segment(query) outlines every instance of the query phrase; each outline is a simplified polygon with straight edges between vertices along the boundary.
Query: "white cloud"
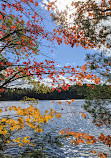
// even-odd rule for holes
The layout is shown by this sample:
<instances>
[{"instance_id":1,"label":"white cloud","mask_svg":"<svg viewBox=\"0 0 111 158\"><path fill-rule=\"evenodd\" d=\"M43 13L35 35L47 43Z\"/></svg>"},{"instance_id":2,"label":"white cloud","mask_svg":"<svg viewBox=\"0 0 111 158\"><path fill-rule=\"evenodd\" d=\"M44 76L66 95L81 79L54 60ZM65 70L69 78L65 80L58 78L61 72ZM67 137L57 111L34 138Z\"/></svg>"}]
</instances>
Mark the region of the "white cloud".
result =
<instances>
[{"instance_id":1,"label":"white cloud","mask_svg":"<svg viewBox=\"0 0 111 158\"><path fill-rule=\"evenodd\" d=\"M8 85L8 88L33 88L33 85L29 84L27 80L19 79L16 80L12 82Z\"/></svg>"}]
</instances>

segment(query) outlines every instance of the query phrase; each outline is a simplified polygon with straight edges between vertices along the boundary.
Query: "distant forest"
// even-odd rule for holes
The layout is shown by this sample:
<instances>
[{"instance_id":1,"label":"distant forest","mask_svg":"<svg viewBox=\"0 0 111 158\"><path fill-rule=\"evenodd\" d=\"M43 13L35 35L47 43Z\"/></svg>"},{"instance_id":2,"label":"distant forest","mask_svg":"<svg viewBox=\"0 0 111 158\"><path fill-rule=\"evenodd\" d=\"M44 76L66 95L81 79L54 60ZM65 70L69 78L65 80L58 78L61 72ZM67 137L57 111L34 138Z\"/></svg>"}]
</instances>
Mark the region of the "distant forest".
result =
<instances>
[{"instance_id":1,"label":"distant forest","mask_svg":"<svg viewBox=\"0 0 111 158\"><path fill-rule=\"evenodd\" d=\"M92 91L92 88L87 86L85 83L83 86L75 85L69 87L69 90L62 90L60 87L61 91L62 92L58 92L58 90L56 90L52 91L49 87L48 91L41 91L36 89L24 88L25 89L19 88L9 88L5 90L6 91L2 93L0 99L1 101L5 100L4 101L14 100L15 101L23 99L23 97L27 96L28 97L43 100L59 100L76 99L83 99L87 98L91 99L96 98L96 96L102 99L110 99L111 97L111 90L110 86L104 85L94 85L94 89ZM104 95L107 94L109 95Z\"/></svg>"}]
</instances>

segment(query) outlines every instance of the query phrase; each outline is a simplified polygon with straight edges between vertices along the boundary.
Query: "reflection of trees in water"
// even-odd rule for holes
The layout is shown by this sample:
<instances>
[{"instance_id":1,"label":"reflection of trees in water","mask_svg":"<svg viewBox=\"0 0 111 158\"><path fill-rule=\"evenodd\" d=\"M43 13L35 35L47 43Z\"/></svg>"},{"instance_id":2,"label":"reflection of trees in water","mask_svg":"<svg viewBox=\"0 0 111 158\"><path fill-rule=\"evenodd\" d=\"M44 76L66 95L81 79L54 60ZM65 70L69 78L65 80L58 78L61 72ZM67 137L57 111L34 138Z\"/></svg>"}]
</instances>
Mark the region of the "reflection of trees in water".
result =
<instances>
[{"instance_id":1,"label":"reflection of trees in water","mask_svg":"<svg viewBox=\"0 0 111 158\"><path fill-rule=\"evenodd\" d=\"M56 152L60 150L61 152L63 151L59 149L64 145L61 142L61 140L66 136L61 136L57 135L57 133L56 129L49 129L48 132L45 125L44 128L44 132L40 133L33 131L33 129L26 128L28 129L25 130L29 131L30 135L31 135L30 140L32 143L33 141L34 146L30 145L24 145L21 149L16 143L14 147L11 145L7 144L7 142L2 140L3 135L1 136L0 134L0 158L17 158L15 157L24 158L47 158L51 157L56 158L57 155L59 154ZM11 137L15 138L18 133L18 131L16 131L15 135L12 133L10 133L10 139ZM4 136L5 140L8 140L5 138ZM20 133L19 134L20 136Z\"/></svg>"},{"instance_id":2,"label":"reflection of trees in water","mask_svg":"<svg viewBox=\"0 0 111 158\"><path fill-rule=\"evenodd\" d=\"M57 135L57 133L56 129L49 129L47 132L47 130L43 132L40 134L36 132L33 132L33 134L31 138L31 139L35 145L34 147L29 146L26 148L24 148L24 150L21 155L22 155L23 158L27 156L27 157L29 156L30 158L30 152L31 154L32 152L31 157L37 158L35 157L40 158L38 157L43 158L49 158L51 157L56 158L58 155L57 151L59 151L60 150L62 152L60 149L61 146L62 148L63 144L61 143L62 137L62 136Z\"/></svg>"},{"instance_id":3,"label":"reflection of trees in water","mask_svg":"<svg viewBox=\"0 0 111 158\"><path fill-rule=\"evenodd\" d=\"M104 123L108 128L111 128L111 111L110 107L111 103L111 90L110 86L106 85L97 85L93 87L95 88L93 89L89 88L87 91L86 99L84 107L84 109L92 115L93 119L93 124L94 122L97 126L101 127Z\"/></svg>"},{"instance_id":4,"label":"reflection of trees in water","mask_svg":"<svg viewBox=\"0 0 111 158\"><path fill-rule=\"evenodd\" d=\"M98 99L100 100L88 100L85 102L84 109L92 115L93 119L93 123L96 123L94 124L100 127L104 124L109 128L111 128L111 110L108 105L111 104L111 101L109 100L104 100Z\"/></svg>"}]
</instances>

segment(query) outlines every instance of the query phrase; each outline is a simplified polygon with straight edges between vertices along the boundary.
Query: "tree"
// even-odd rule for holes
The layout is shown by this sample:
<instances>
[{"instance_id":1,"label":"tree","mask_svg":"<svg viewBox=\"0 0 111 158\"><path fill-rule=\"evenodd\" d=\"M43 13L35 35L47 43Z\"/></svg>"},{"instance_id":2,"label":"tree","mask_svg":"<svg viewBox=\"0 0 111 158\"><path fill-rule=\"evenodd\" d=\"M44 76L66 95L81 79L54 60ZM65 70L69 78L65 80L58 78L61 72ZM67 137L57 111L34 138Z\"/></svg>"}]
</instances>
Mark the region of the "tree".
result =
<instances>
[{"instance_id":1,"label":"tree","mask_svg":"<svg viewBox=\"0 0 111 158\"><path fill-rule=\"evenodd\" d=\"M104 54L104 52L97 52L93 54L87 54L86 57L86 61L89 63L88 68L92 70L91 71L94 73L92 74L98 74L100 77L101 75L102 81L103 82L110 85L111 81L111 75L110 71L111 65L111 57Z\"/></svg>"},{"instance_id":2,"label":"tree","mask_svg":"<svg viewBox=\"0 0 111 158\"><path fill-rule=\"evenodd\" d=\"M77 25L79 19L82 25L76 27L74 26L69 27L65 21L65 17L63 12L62 25L56 30L51 34L45 30L42 24L43 20L41 16L38 13L38 3L32 0L23 0L15 1L3 0L0 2L1 6L0 17L1 22L0 29L0 40L1 44L0 55L1 56L0 63L0 89L1 93L6 89L10 82L14 81L18 79L23 78L32 79L35 75L40 81L45 74L52 79L53 84L56 83L60 88L59 82L63 84L62 89L67 90L70 85L65 83L63 79L59 78L60 75L71 74L71 77L75 76L77 78L69 78L69 80L74 81L81 86L85 78L93 80L97 84L99 84L101 80L98 76L91 74L91 72L85 72L88 70L87 66L91 63L88 62L77 70L70 66L64 66L61 71L57 71L53 61L44 60L46 62L38 62L35 56L40 53L39 48L39 43L40 39L45 39L49 41L57 40L58 44L62 43L61 33L64 33L63 38L65 43L69 44L73 47L75 43L80 43L83 47L88 48L100 47L99 45L101 44L103 39L103 45L110 49L109 42L109 35L106 41L106 34L100 30L100 37L98 34L98 38L95 37L96 33L92 33L95 29L100 21L98 18L94 20L95 27L94 30L90 26L90 20L82 21L84 17L83 13L80 17L80 12L84 10L77 9L78 16L77 14L78 19L74 19ZM11 142L16 143L21 147L25 144L34 146L28 136L22 138L18 137L15 139L10 138L11 135L7 132L10 131L12 135L14 132L23 131L24 128L31 128L40 134L43 130L42 126L47 124L48 121L53 121L54 117L58 118L62 115L52 109L48 110L42 115L39 110L31 105L37 101L33 98L31 99L26 97L24 101L29 101L30 106L26 109L20 107L12 106L4 110L9 111L15 110L19 117L15 121L12 117L6 118L1 118L0 123L0 132L1 140L7 143ZM79 2L79 6L86 7L87 11L87 5L90 5L90 9L94 7L94 16L98 10L98 15L103 19L102 12L107 12L108 6L102 11L93 1L89 2L89 0L87 4ZM87 139L90 139L93 143L97 141L94 138L89 136ZM59 18L60 20L57 22L61 22L61 13L58 12ZM48 4L48 8L56 4L53 3ZM82 141L80 140L75 142L76 145ZM77 6L77 3L72 3L72 6ZM80 135L73 134L79 139ZM98 67L91 62L93 64L93 68ZM70 105L71 101L67 101L68 105ZM86 117L85 114L82 113L82 116ZM59 36L55 34L59 32ZM13 60L10 58L14 56ZM111 3L108 1L108 5ZM57 90L61 92L61 89ZM103 134L101 138L104 138ZM82 31L83 27L85 29ZM88 34L89 30L91 32ZM83 134L82 136L87 136ZM110 145L110 142L107 143ZM62 103L58 102L60 104Z\"/></svg>"},{"instance_id":3,"label":"tree","mask_svg":"<svg viewBox=\"0 0 111 158\"><path fill-rule=\"evenodd\" d=\"M89 74L83 74L84 71L80 72L71 67L64 67L64 69L60 70L60 72L56 69L53 61L47 61L38 63L36 60L35 55L40 54L39 47L38 49L40 39L45 39L51 41L55 40L56 39L59 45L62 41L62 38L58 36L52 34L48 32L43 28L42 24L43 20L41 16L38 13L36 9L34 11L34 7L35 5L37 9L38 8L38 4L37 2L29 1L21 1L23 0L15 2L5 1L1 1L1 10L0 14L1 22L1 40L0 38L1 46L1 50L0 56L1 54L1 59L0 63L3 68L4 63L5 65L5 70L1 70L0 74L1 74L2 78L1 79L1 84L0 88L2 92L4 87L5 89L9 83L17 79L31 76L32 77L36 75L40 80L44 74L45 74L52 79L53 83L58 81L55 76L61 75L67 73L74 75L80 80L80 78L82 83L84 79ZM93 76L91 74L90 77L94 80L95 80ZM64 84L63 87L64 89L68 86ZM29 57L34 58L32 61ZM13 55L14 59L10 59ZM26 5L26 7L23 6Z\"/></svg>"},{"instance_id":4,"label":"tree","mask_svg":"<svg viewBox=\"0 0 111 158\"><path fill-rule=\"evenodd\" d=\"M96 70L97 74L99 72L99 77L101 76L107 79L108 83L110 79L110 72L111 60L110 55L111 51L110 40L111 42L110 36L111 32L110 28L111 12L111 2L103 0L99 2L99 1L94 2L96 1L93 0L89 1L90 0L84 1L73 1L73 0L69 2L67 1L59 3L59 0L55 1L49 1L49 3L44 4L46 5L48 10L51 10L51 15L54 20L55 20L58 27L57 29L54 29L55 34L59 34L61 37L61 33L63 33L63 38L65 43L71 45L72 48L76 43L77 48L80 45L86 49L93 49L91 48L97 49L97 50L102 53L95 52L91 56L91 54L87 55L86 59L88 63L82 67L81 67L84 72L91 70L94 74L96 73L92 70Z\"/></svg>"},{"instance_id":5,"label":"tree","mask_svg":"<svg viewBox=\"0 0 111 158\"><path fill-rule=\"evenodd\" d=\"M102 126L103 124L106 125L107 128L111 128L111 112L109 108L108 107L109 103L110 104L111 89L109 85L102 84L104 85L98 85L94 86L94 89L89 88L88 90L87 88L87 92L86 99L87 99L84 106L84 109L90 113L93 117L93 123L98 126Z\"/></svg>"},{"instance_id":6,"label":"tree","mask_svg":"<svg viewBox=\"0 0 111 158\"><path fill-rule=\"evenodd\" d=\"M83 71L81 79L85 78L88 79L93 79L91 78L93 75L97 75L101 78L95 79L94 83L98 84L100 83L100 79L107 84L110 84L110 74L111 60L110 56L105 56L111 53L111 44L110 46L111 40L110 36L111 32L110 27L111 27L110 23L105 24L107 23L105 22L110 22L111 18L111 1L96 1L96 2L92 0L90 2L89 0L85 1L67 1L61 2L61 4L59 0L55 1L49 1L49 3L44 4L46 5L48 10L51 10L51 15L53 19L54 20L55 20L58 27L59 28L55 29L54 28L55 34L59 34L61 37L61 32L63 33L63 37L64 41L67 45L70 44L72 48L76 43L76 47L80 45L86 49L90 49L95 48L102 52L98 52L93 54L88 54L86 59L88 63L81 67L82 72ZM100 127L104 124L109 128L111 127L110 125L111 121L110 114L110 110L103 106L105 104L110 101L104 100L105 98L109 98L110 86L107 90L103 85L102 89L100 84L96 87L96 89L94 85L87 85L93 88L89 92L90 97L87 98L86 104L84 107L87 111L91 113L94 118L94 123L99 127ZM76 138L71 142L78 146L79 143L83 143L86 138L87 142L87 144L91 143L90 140L91 140L93 144L94 142L99 141L101 141L109 146L111 145L110 136L104 136L104 134L101 134L98 138L98 140L96 140L93 136L89 136L82 133L79 133L65 130L60 132L62 134L66 134L71 135ZM98 155L100 157L105 157L108 155L103 153ZM82 113L82 116L86 118L86 114ZM90 72L87 76L86 73L87 71L91 71ZM101 97L103 97L103 100L101 100ZM96 151L92 151L93 154Z\"/></svg>"},{"instance_id":7,"label":"tree","mask_svg":"<svg viewBox=\"0 0 111 158\"><path fill-rule=\"evenodd\" d=\"M35 75L40 81L44 74L48 75L55 83L54 79L53 74L57 75L55 69L54 62L46 60L43 62L38 62L35 56L40 53L38 48L40 39L44 39L51 41L49 37L49 32L45 31L41 23L42 23L43 19L38 15L38 3L32 0L26 1L28 0L12 1L5 1L0 1L1 6L0 17L1 22L0 27L0 58L1 56L0 63L0 90L1 96L3 91L7 88L10 83L21 78L27 78L27 80L32 79ZM15 132L18 133L24 129L29 127L36 131L36 132L41 133L43 130L42 126L46 124L50 120L57 116L57 119L61 115L52 109L45 110L44 116L40 113L38 108L34 108L30 103L28 109L19 108L15 108L17 106L9 107L5 111L15 110L18 116L17 120L13 119L13 115L6 118L1 115L0 122L0 142L9 143L17 143L21 148L25 144L33 146L33 143L31 143L28 136L23 137L23 139L18 136L16 140L11 137ZM31 101L37 103L36 99L25 98L25 101ZM0 109L0 113L4 110ZM35 11L34 9L35 6Z\"/></svg>"},{"instance_id":8,"label":"tree","mask_svg":"<svg viewBox=\"0 0 111 158\"><path fill-rule=\"evenodd\" d=\"M40 53L39 48L39 41L42 39L50 40L51 42L54 36L52 35L43 28L42 23L43 19L38 13L38 3L33 1L33 0L7 1L2 0L0 3L1 5L0 18L1 22L0 29L0 58L1 56L0 63L0 92L2 96L2 92L6 89L10 83L21 78L23 79L27 78L31 82L33 77L36 76L40 81L45 74L52 79L53 84L58 82L58 76L67 73L71 71L75 74L75 70L70 67L70 71L66 68L65 72L63 68L60 72L56 69L53 61L45 60L45 62L38 62L36 56L36 55ZM61 114L51 109L46 110L42 115L39 110L39 109L32 106L33 102L35 104L39 102L32 98L24 97L26 98L24 100L29 102L29 107L27 108L13 106L9 106L6 110L6 108L0 109L0 113L14 110L17 115L17 119L13 119L13 116L6 117L1 115L0 122L0 142L4 142L4 144L10 143L12 145L17 143L21 147L26 144L33 147L32 139L28 136L19 137L19 134L21 135L21 132L23 132L24 128L30 128L34 130L38 133L40 133L43 131L43 127L46 125L48 121L53 121L54 117L58 118L61 117ZM66 90L69 86L67 83L65 86L65 81L63 81L63 88ZM15 139L12 137L14 133L18 134L18 137ZM62 40L58 37L58 41ZM54 77L57 76L57 79Z\"/></svg>"},{"instance_id":9,"label":"tree","mask_svg":"<svg viewBox=\"0 0 111 158\"><path fill-rule=\"evenodd\" d=\"M110 54L111 44L110 46L111 40L110 36L111 32L110 27L111 27L110 23L111 15L111 1L102 0L100 1L89 0L85 1L81 0L82 1L69 1L71 2L66 1L63 3L59 3L59 0L55 1L49 1L48 5L47 6L48 10L52 9L55 11L51 13L51 14L53 18L60 27L56 30L55 29L55 33L57 33L61 32L64 34L63 37L66 44L70 44L72 48L76 43L78 47L78 43L79 44L86 49L89 48L98 48L102 50L108 51ZM64 7L61 6L64 5Z\"/></svg>"},{"instance_id":10,"label":"tree","mask_svg":"<svg viewBox=\"0 0 111 158\"><path fill-rule=\"evenodd\" d=\"M100 83L99 79L95 78L95 79L91 77L95 74L99 77L104 76L104 78L108 81L110 77L110 73L109 72L111 64L110 54L111 50L110 41L111 41L110 36L111 32L110 28L111 12L111 2L103 0L104 1L97 1L95 2L94 0L88 1L90 0L84 1L65 1L65 2L57 0L58 1L53 1L45 2L45 5L50 12L51 10L51 15L54 20L55 20L58 27L57 29L54 29L54 35L58 35L58 33L61 38L62 36L61 43L64 39L65 44L70 44L72 48L75 44L77 47L80 45L86 49L92 49L92 48L96 49L102 53L94 53L92 56L90 53L88 57L87 55L87 63L83 66L81 68L82 72L82 76L79 72L79 77L81 76L81 80L84 80L84 78L93 80L93 82L97 84ZM100 73L94 73L94 69L99 72L100 70ZM59 40L58 42L57 40L58 44L60 44ZM109 54L109 57L105 56ZM104 69L101 69L103 65ZM95 68L93 67L95 64ZM87 71L87 76L86 74Z\"/></svg>"},{"instance_id":11,"label":"tree","mask_svg":"<svg viewBox=\"0 0 111 158\"><path fill-rule=\"evenodd\" d=\"M46 66L43 62L37 63L36 59L30 60L29 55L31 58L34 54L37 55L39 51L38 46L39 41L41 35L41 39L42 38L46 37L48 40L47 34L43 29L42 24L41 26L38 24L40 19L41 22L43 18L39 18L39 15L32 9L30 7L31 4L37 7L38 3L37 2L29 1L20 1L15 2L5 1L1 1L1 10L0 14L1 22L1 30L0 34L1 36L0 43L1 41L1 46L0 53L1 59L0 63L2 68L0 71L2 78L1 77L1 82L0 89L7 87L8 84L13 81L19 78L25 78L23 77L38 75L39 78L41 78L42 74L47 73L45 72L48 68L50 69L51 64L47 65L48 61L46 61ZM26 5L26 9L24 8L24 4ZM30 12L28 12L28 9L30 9ZM11 59L12 56L15 59ZM31 14L32 12L33 16L29 14ZM25 16L25 21L23 16Z\"/></svg>"}]
</instances>

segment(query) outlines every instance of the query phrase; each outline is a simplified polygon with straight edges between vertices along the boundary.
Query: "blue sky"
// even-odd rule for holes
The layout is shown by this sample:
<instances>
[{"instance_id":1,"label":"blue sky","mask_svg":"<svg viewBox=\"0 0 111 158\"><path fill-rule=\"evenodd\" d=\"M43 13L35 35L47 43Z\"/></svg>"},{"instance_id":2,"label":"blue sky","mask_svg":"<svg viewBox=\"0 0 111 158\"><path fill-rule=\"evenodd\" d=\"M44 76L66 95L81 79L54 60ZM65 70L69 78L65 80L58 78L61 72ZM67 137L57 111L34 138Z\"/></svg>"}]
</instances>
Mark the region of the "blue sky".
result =
<instances>
[{"instance_id":1,"label":"blue sky","mask_svg":"<svg viewBox=\"0 0 111 158\"><path fill-rule=\"evenodd\" d=\"M78 65L81 66L86 63L85 60L86 54L90 52L91 53L95 52L94 51L93 49L91 50L85 49L80 46L78 47L74 46L73 49L70 45L66 45L64 42L61 44L59 46L55 40L52 46L51 43L46 40L42 40L40 46L39 44L40 49L40 53L44 54L46 56L44 56L40 54L39 58L37 59L41 61L42 60L46 58L50 60L52 60L56 62L56 64L59 64L60 66L69 65L74 66L74 67ZM50 15L50 11L49 13L48 11L43 9L42 11L40 8L40 15L41 13L44 20L43 21L43 26L45 26L45 30L54 31L52 30L58 26L55 25L55 21L53 21ZM46 46L51 46L51 48L50 48ZM53 50L53 53L50 51Z\"/></svg>"},{"instance_id":2,"label":"blue sky","mask_svg":"<svg viewBox=\"0 0 111 158\"><path fill-rule=\"evenodd\" d=\"M85 62L86 53L93 52L95 51L93 50L86 50L83 48L79 46L79 47L74 46L73 49L70 45L68 46L63 43L63 44L56 46L56 49L55 47L54 51L53 55L52 55L55 61L62 66L67 65L75 66L79 65L80 66L86 63Z\"/></svg>"},{"instance_id":3,"label":"blue sky","mask_svg":"<svg viewBox=\"0 0 111 158\"><path fill-rule=\"evenodd\" d=\"M46 40L42 39L40 45L39 44L40 54L39 56L35 56L37 61L42 61L46 59L52 60L56 62L54 63L61 65L59 66L69 65L74 66L74 67L78 65L81 66L84 64L85 64L85 57L86 53L93 52L95 51L93 50L86 50L83 48L79 46L79 47L74 46L73 49L69 44L68 46L63 43L60 45L59 46L55 40L52 46L51 45L51 43ZM46 31L53 31L53 29L57 27L54 20L53 22L49 12L40 6L37 6L39 7L33 9L37 10L39 15L43 17L42 27L43 26L44 26ZM27 20L26 16L23 16L24 20L28 21ZM15 14L17 14L19 13L14 10ZM13 57L9 55L9 58L11 58ZM50 48L47 46L50 46L52 47ZM53 50L53 53L50 51Z\"/></svg>"},{"instance_id":4,"label":"blue sky","mask_svg":"<svg viewBox=\"0 0 111 158\"><path fill-rule=\"evenodd\" d=\"M49 43L47 40L42 39L42 37L41 36L39 40L38 38L38 43L40 39L39 47L40 51L40 55L38 55L36 56L36 60L37 62L42 61L46 60L44 59L51 60L55 61L56 64L59 64L60 68L64 66L68 66L70 65L76 68L76 66L81 66L85 64L86 63L85 58L87 53L92 53L95 51L93 50L86 50L80 46L78 47L74 46L73 48L69 45L67 45L63 43L60 45L59 46L55 40L52 46L50 41ZM54 31L52 30L57 27L54 20L53 22L49 12L43 9L39 6L38 12L43 18L42 26L44 26L46 32L50 31L50 32ZM27 19L24 15L23 17L25 21L26 20L27 22ZM50 51L53 50L53 53ZM50 48L48 47L51 46ZM33 58L32 59L33 61Z\"/></svg>"},{"instance_id":5,"label":"blue sky","mask_svg":"<svg viewBox=\"0 0 111 158\"><path fill-rule=\"evenodd\" d=\"M35 56L37 62L42 61L46 60L44 59L51 60L55 61L56 65L57 63L59 68L60 65L60 68L64 66L68 66L71 65L71 66L76 68L76 66L81 66L85 64L86 63L85 58L87 53L95 53L95 51L93 50L86 50L80 46L78 47L74 46L73 49L69 44L68 46L63 43L60 45L58 45L56 41L54 41L52 46L51 44L52 43L46 40L42 39L42 37L41 36L39 40L38 38L38 43L40 51L39 53L40 55ZM40 23L42 24L38 23L36 24L40 25L39 24L45 27L44 28L45 32L52 32L55 27L56 29L55 21L52 21L52 19L49 12L43 8L43 10L39 5L38 7L33 9L37 11L37 12L43 19L44 20ZM26 16L24 15L23 14L23 19L27 21L28 20ZM19 13L14 10L16 17ZM13 56L12 57L9 53L9 57L12 58ZM33 60L33 58L29 58L32 60ZM53 53L50 51L53 50ZM19 61L22 62L22 61L23 60ZM33 15L33 10L32 13ZM25 58L24 60L26 60Z\"/></svg>"}]
</instances>

